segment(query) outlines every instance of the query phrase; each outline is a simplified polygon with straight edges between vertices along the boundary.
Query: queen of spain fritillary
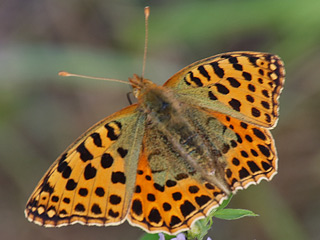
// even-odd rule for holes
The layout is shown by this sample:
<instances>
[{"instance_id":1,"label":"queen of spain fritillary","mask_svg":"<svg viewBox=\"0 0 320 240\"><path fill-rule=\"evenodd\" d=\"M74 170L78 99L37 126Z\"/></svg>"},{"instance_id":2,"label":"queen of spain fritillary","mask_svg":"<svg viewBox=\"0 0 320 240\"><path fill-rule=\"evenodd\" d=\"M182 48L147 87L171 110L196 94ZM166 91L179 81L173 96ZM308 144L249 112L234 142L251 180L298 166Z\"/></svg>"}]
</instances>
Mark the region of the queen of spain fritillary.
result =
<instances>
[{"instance_id":1,"label":"queen of spain fritillary","mask_svg":"<svg viewBox=\"0 0 320 240\"><path fill-rule=\"evenodd\" d=\"M158 86L149 80L135 75L129 79L138 102L111 115L92 127L66 150L53 164L41 180L28 201L25 212L28 219L40 225L51 227L77 223L102 226L117 225L126 220L148 232L164 232L170 234L175 234L189 229L197 220L205 217L225 199L231 194L252 184L257 184L263 179L270 180L277 172L277 155L273 139L268 129L272 128L277 124L279 105L278 99L284 83L284 67L280 58L273 54L254 52L229 52L204 59L187 66L174 75L162 86Z\"/></svg>"}]
</instances>

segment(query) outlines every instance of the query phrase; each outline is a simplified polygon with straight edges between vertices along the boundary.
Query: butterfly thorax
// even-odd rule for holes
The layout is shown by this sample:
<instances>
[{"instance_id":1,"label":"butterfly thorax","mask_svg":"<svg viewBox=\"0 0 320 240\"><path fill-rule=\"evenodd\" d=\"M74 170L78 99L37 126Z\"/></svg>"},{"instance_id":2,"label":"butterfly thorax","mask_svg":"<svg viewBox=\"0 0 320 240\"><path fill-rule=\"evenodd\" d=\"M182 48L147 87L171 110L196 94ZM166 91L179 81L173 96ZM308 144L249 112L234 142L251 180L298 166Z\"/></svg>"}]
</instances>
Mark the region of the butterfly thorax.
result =
<instances>
[{"instance_id":1,"label":"butterfly thorax","mask_svg":"<svg viewBox=\"0 0 320 240\"><path fill-rule=\"evenodd\" d=\"M153 129L149 132L158 132L159 136L163 136L163 142L174 148L170 149L180 156L190 175L197 173L200 177L199 181L208 181L215 184L226 193L231 192L224 178L225 165L220 152L215 144L208 141L207 134L201 129L197 125L191 118L193 107L185 103L180 101L174 90L160 86L151 82L145 84L140 93L138 100L139 109L146 114L146 128Z\"/></svg>"}]
</instances>

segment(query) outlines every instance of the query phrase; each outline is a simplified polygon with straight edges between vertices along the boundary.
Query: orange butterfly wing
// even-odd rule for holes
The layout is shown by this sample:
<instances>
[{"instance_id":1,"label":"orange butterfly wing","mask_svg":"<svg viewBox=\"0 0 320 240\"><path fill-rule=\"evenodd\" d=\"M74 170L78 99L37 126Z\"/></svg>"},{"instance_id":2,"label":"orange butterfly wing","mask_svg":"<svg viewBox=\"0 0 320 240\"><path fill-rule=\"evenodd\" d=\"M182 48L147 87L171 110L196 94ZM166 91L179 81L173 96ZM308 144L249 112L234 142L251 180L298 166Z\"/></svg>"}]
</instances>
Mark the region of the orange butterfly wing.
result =
<instances>
[{"instance_id":1,"label":"orange butterfly wing","mask_svg":"<svg viewBox=\"0 0 320 240\"><path fill-rule=\"evenodd\" d=\"M41 180L29 199L26 207L25 214L29 220L38 224L50 227L79 223L91 225L117 225L124 221L131 203L130 200L133 192L140 148L144 129L144 118L137 109L137 105L132 105L110 116L98 123L90 129L65 151L53 164ZM129 142L128 136L132 138Z\"/></svg>"},{"instance_id":2,"label":"orange butterfly wing","mask_svg":"<svg viewBox=\"0 0 320 240\"><path fill-rule=\"evenodd\" d=\"M195 104L232 116L263 127L269 128L274 127L278 119L279 104L278 100L284 84L284 78L285 72L283 63L278 56L266 53L252 52L230 52L213 56L194 63L181 70L169 79L163 86L174 88L176 92L188 99Z\"/></svg>"}]
</instances>

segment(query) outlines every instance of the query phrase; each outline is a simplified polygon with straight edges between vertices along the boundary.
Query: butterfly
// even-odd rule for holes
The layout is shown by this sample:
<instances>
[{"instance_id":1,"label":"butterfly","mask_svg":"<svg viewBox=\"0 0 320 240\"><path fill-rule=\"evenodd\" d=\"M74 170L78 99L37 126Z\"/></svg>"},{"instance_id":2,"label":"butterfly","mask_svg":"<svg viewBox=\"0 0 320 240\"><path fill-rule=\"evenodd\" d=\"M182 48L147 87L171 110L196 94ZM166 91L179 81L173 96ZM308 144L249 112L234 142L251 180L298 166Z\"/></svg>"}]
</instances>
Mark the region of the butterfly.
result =
<instances>
[{"instance_id":1,"label":"butterfly","mask_svg":"<svg viewBox=\"0 0 320 240\"><path fill-rule=\"evenodd\" d=\"M159 86L147 79L135 75L129 80L138 103L129 106L115 113L93 126L68 148L52 165L37 185L26 206L25 214L29 221L49 227L60 226L77 223L102 226L117 225L127 220L133 225L141 228L148 232L164 232L170 234L175 234L189 229L197 220L205 217L225 199L231 194L252 184L258 184L262 179L269 180L277 173L277 155L274 142L269 130L277 124L279 105L278 99L283 87L285 71L283 63L278 56L266 53L254 52L230 52L213 56L194 63L184 68L171 77L163 86Z\"/></svg>"}]
</instances>

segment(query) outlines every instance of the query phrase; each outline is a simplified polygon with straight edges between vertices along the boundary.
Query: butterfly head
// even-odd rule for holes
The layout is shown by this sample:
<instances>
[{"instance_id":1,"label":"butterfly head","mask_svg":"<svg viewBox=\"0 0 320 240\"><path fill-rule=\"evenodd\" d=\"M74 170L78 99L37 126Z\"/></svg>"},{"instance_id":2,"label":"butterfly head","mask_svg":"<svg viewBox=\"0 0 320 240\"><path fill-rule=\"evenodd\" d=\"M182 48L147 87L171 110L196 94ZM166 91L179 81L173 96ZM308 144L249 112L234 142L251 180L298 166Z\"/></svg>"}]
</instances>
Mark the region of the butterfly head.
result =
<instances>
[{"instance_id":1,"label":"butterfly head","mask_svg":"<svg viewBox=\"0 0 320 240\"><path fill-rule=\"evenodd\" d=\"M142 96L146 90L150 85L154 85L154 83L153 83L149 80L141 77L136 74L134 74L132 78L129 78L129 81L133 89L133 94L137 99L140 98L141 94Z\"/></svg>"}]
</instances>

